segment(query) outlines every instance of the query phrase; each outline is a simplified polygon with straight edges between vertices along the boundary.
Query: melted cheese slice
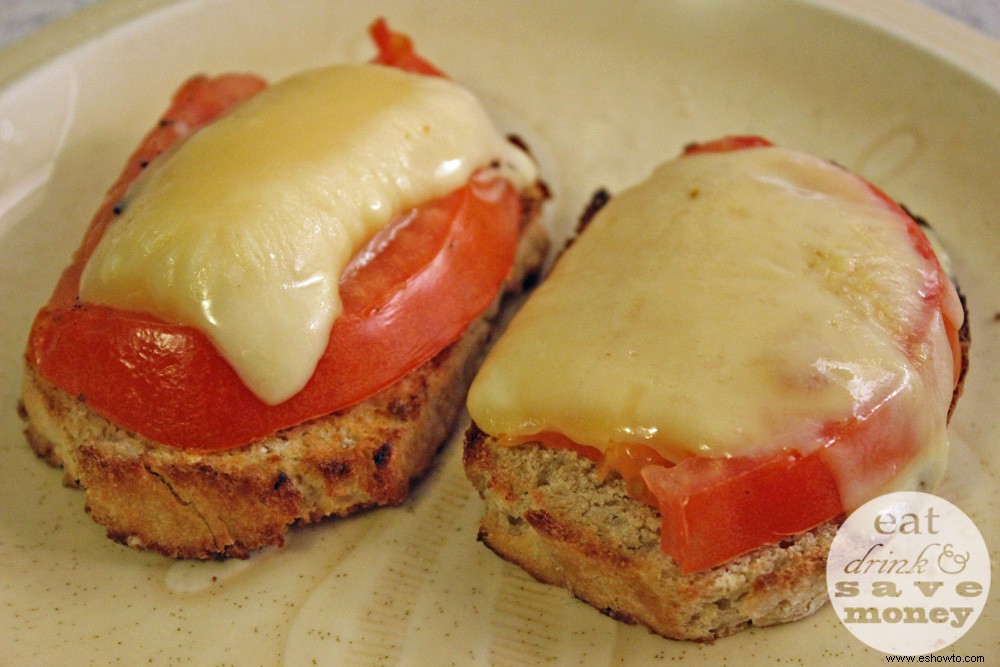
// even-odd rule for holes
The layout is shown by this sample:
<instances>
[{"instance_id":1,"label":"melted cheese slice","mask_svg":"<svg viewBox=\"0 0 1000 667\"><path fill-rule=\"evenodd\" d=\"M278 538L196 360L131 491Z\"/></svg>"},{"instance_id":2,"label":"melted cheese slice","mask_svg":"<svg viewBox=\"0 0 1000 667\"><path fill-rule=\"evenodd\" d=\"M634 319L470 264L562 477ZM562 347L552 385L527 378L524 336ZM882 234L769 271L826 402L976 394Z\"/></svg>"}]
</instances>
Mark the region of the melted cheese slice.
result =
<instances>
[{"instance_id":1,"label":"melted cheese slice","mask_svg":"<svg viewBox=\"0 0 1000 667\"><path fill-rule=\"evenodd\" d=\"M332 67L304 73L272 86L196 134L150 166L127 195L122 215L109 227L82 274L80 293L83 300L156 315L167 321L194 326L206 333L252 391L267 403L276 404L296 394L310 378L327 344L332 324L341 311L338 285L343 269L356 250L398 211L447 194L461 186L476 169L496 162L519 187L535 179L531 160L498 134L480 103L468 91L445 79L405 73L393 68L366 65Z\"/></svg>"},{"instance_id":2,"label":"melted cheese slice","mask_svg":"<svg viewBox=\"0 0 1000 667\"><path fill-rule=\"evenodd\" d=\"M896 215L862 180L822 160L777 147L692 155L663 165L645 182L612 198L558 262L549 276L516 315L482 367L467 398L470 416L485 433L519 439L550 430L602 451L614 443L638 442L654 447L670 461L693 455L712 457L757 456L792 448L806 454L827 443L821 427L853 415L863 416L891 401L890 429L904 428L927 447L909 471L889 471L894 480L937 482L942 474L947 448L944 427L951 391L951 354L939 312L921 349L907 354L905 342L927 317L920 290L927 267ZM850 505L871 496L872 486L893 482L847 460L835 463L843 499Z\"/></svg>"}]
</instances>

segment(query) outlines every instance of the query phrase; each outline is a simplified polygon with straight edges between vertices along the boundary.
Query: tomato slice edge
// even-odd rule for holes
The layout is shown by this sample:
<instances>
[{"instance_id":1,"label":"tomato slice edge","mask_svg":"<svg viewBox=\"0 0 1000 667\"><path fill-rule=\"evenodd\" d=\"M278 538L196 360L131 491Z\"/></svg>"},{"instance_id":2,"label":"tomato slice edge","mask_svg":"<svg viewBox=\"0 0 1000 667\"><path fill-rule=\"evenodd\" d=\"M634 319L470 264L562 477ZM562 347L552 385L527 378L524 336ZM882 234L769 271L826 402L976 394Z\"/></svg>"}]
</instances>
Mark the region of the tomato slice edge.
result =
<instances>
[{"instance_id":1,"label":"tomato slice edge","mask_svg":"<svg viewBox=\"0 0 1000 667\"><path fill-rule=\"evenodd\" d=\"M520 233L521 197L508 182L475 177L452 194L408 212L411 239L421 239L421 228L437 226L433 237L440 246L417 271L380 287L376 300L362 303L335 322L330 343L311 381L301 393L277 406L267 406L249 391L204 335L192 328L165 323L147 315L81 303L78 297L79 275L131 180L160 152L264 87L264 81L251 75L228 75L212 79L198 75L180 87L162 121L145 137L106 196L71 263L64 272L48 305L40 310L29 337L25 358L44 378L86 401L90 408L121 425L167 445L202 451L233 449L283 428L350 406L398 380L455 340L469 323L492 302L510 271ZM390 31L382 18L370 27L380 53L374 61L427 74L442 75L414 53L409 37ZM351 279L363 280L388 263L380 254L348 278L346 290L351 293ZM385 256L399 256L395 239L385 247ZM362 372L373 367L372 360L379 360L378 373ZM408 335L385 336L385 330Z\"/></svg>"},{"instance_id":2,"label":"tomato slice edge","mask_svg":"<svg viewBox=\"0 0 1000 667\"><path fill-rule=\"evenodd\" d=\"M872 436L878 432L876 415L873 420L853 418L826 426L822 435L827 444L806 456L792 450L763 457L710 458L691 456L672 464L653 463L637 469L650 495L636 497L659 509L662 518L661 549L675 560L684 574L718 566L763 545L779 543L788 536L808 531L845 513L836 478L826 459L830 447L852 447L852 456L864 457L874 464L898 467L906 464L913 452L906 436L889 443ZM595 449L576 444L559 434L546 433L506 442L512 444L534 440L548 446L576 450L602 467L623 477L627 488L634 489L637 467L634 459L622 459L621 450L629 445L618 444L606 455ZM931 312L942 309L940 283L944 273L928 241L911 216L877 187L868 184L873 193L900 215L919 254L936 268L925 284L925 300ZM773 146L768 140L752 135L736 135L684 148L684 155ZM945 324L956 359L960 359L956 329L945 313Z\"/></svg>"}]
</instances>

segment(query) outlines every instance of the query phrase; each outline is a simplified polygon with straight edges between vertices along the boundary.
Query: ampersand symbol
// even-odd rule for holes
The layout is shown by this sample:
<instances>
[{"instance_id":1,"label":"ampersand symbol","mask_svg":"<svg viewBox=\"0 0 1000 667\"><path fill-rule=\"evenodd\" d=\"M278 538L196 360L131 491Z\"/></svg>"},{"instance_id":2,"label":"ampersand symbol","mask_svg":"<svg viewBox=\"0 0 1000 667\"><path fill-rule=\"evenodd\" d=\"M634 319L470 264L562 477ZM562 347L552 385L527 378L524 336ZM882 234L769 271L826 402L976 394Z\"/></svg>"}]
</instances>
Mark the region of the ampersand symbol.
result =
<instances>
[{"instance_id":1,"label":"ampersand symbol","mask_svg":"<svg viewBox=\"0 0 1000 667\"><path fill-rule=\"evenodd\" d=\"M955 553L950 543L944 546L941 554L938 559L938 566L941 571L947 574L953 575L961 572L965 569L969 559L969 552L967 551L963 554L959 554ZM948 569L945 565L949 561L953 562L958 567L955 569Z\"/></svg>"}]
</instances>

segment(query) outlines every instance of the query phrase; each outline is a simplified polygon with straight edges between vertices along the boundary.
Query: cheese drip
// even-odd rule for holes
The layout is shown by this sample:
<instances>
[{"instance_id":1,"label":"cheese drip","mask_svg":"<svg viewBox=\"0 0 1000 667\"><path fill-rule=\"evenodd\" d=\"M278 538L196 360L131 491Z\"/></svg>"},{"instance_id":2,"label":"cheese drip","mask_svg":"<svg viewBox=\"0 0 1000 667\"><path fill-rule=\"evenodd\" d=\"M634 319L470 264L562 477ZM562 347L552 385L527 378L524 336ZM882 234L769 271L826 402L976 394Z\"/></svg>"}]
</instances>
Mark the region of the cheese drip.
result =
<instances>
[{"instance_id":1,"label":"cheese drip","mask_svg":"<svg viewBox=\"0 0 1000 667\"><path fill-rule=\"evenodd\" d=\"M665 458L755 456L791 449L807 454L828 443L823 426L891 404L889 428L903 428L926 447L910 469L876 479L856 461L833 461L842 497L849 506L871 496L872 488L923 482L932 487L942 476L947 448L945 421L951 394L951 353L939 312L919 350L907 354L905 341L927 315L921 292L928 264L915 248L897 214L860 179L827 162L779 147L689 156L660 166L649 180L612 198L554 267L551 274L516 315L482 367L467 398L470 416L485 433L521 440L542 432L556 432L601 451L616 443L638 442L656 448Z\"/></svg>"},{"instance_id":2,"label":"cheese drip","mask_svg":"<svg viewBox=\"0 0 1000 667\"><path fill-rule=\"evenodd\" d=\"M356 250L397 212L444 195L460 187L476 169L496 162L516 185L523 186L536 178L532 160L498 134L480 103L466 90L446 79L411 74L379 65L329 67L300 74L270 87L153 162L128 193L121 216L108 229L82 273L80 295L86 301L152 314L166 321L193 326L206 333L250 389L268 404L278 404L298 392L308 381L326 347L333 322L341 312L338 284L344 268Z\"/></svg>"}]
</instances>

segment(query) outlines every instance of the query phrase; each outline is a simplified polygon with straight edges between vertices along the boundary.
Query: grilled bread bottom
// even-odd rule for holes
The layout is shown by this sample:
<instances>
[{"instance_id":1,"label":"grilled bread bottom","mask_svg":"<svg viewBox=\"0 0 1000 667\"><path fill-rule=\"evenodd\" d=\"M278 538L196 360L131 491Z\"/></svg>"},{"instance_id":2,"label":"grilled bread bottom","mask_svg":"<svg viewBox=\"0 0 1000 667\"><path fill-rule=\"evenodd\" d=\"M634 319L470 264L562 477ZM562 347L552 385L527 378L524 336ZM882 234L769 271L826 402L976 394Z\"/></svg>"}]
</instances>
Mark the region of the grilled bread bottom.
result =
<instances>
[{"instance_id":1,"label":"grilled bread bottom","mask_svg":"<svg viewBox=\"0 0 1000 667\"><path fill-rule=\"evenodd\" d=\"M568 588L574 595L615 619L645 625L655 632L672 639L709 640L732 634L752 625L761 626L799 619L819 609L827 600L825 581L826 556L840 522L828 522L808 532L790 536L777 545L757 549L722 566L684 576L675 561L660 549L660 515L655 509L629 497L620 477L599 481L596 464L574 452L531 444L505 448L473 425L466 436L464 463L468 476L484 500L486 509L480 523L479 540L499 555L543 582Z\"/></svg>"},{"instance_id":2,"label":"grilled bread bottom","mask_svg":"<svg viewBox=\"0 0 1000 667\"><path fill-rule=\"evenodd\" d=\"M25 435L34 451L52 465L64 467L63 483L86 490L86 510L95 521L104 525L111 540L178 558L244 557L260 547L282 544L289 524L307 523L373 506L400 504L407 496L411 483L427 471L463 406L465 395L497 320L503 295L519 293L525 283L537 277L547 252L548 240L537 216L547 194L541 182L523 195L522 235L514 268L501 296L451 346L386 389L352 407L283 430L235 450L203 453L170 447L124 429L91 410L85 403L40 377L31 366L26 367L19 413L26 423Z\"/></svg>"}]
</instances>

